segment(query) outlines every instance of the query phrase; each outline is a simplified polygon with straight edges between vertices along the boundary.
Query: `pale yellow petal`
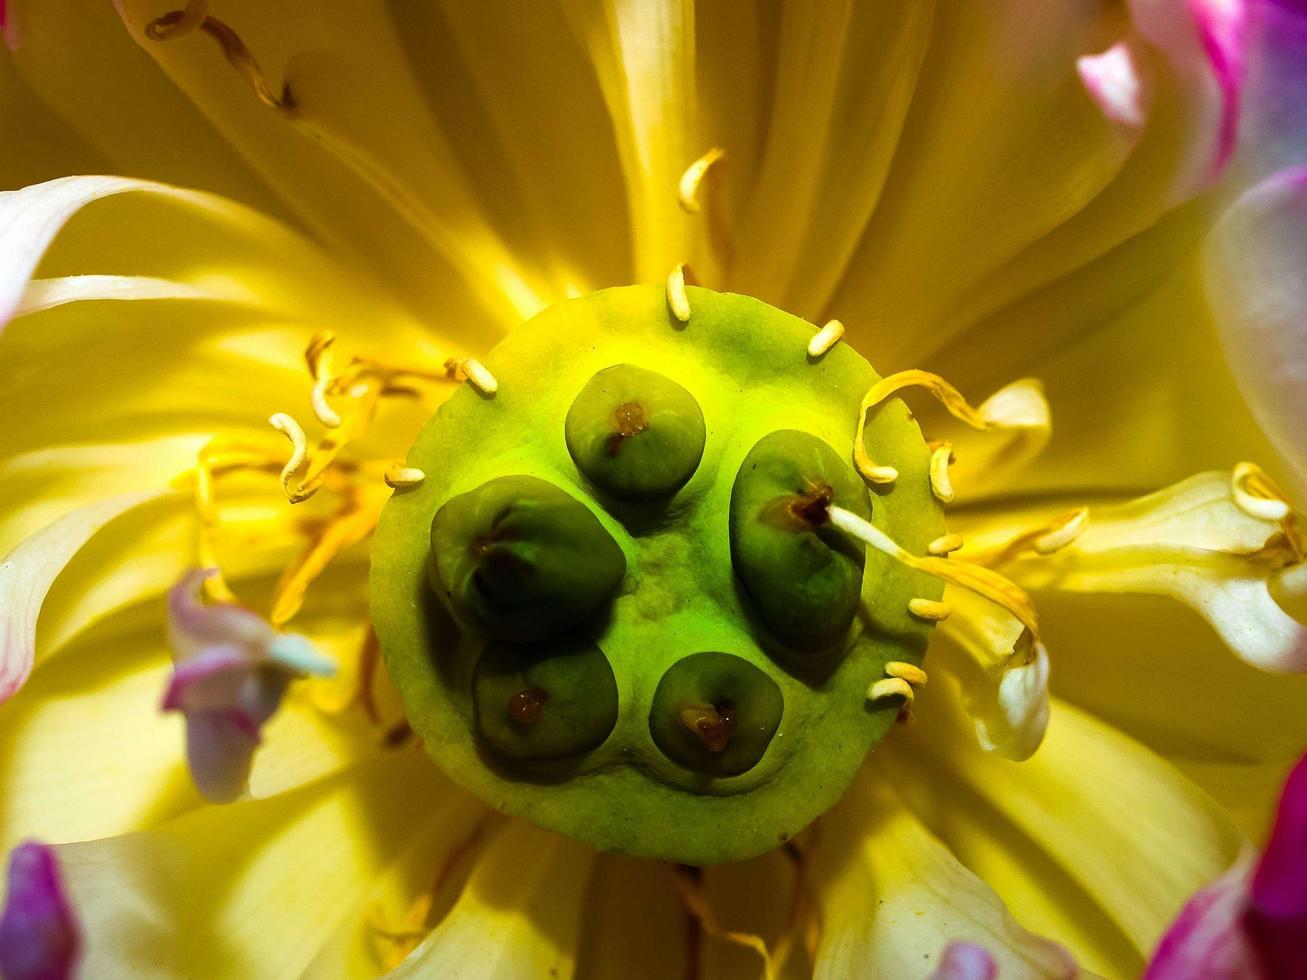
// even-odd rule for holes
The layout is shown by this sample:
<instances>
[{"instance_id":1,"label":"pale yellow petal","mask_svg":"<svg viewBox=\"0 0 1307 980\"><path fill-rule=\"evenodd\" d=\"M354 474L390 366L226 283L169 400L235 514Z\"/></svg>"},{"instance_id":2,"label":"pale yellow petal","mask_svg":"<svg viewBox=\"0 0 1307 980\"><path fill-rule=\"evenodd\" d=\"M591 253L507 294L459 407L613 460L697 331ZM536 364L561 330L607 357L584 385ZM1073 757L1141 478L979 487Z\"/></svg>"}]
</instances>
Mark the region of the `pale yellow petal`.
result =
<instances>
[{"instance_id":1,"label":"pale yellow petal","mask_svg":"<svg viewBox=\"0 0 1307 980\"><path fill-rule=\"evenodd\" d=\"M602 980L619 975L630 980L659 980L684 973L689 946L686 941L687 916L672 883L673 869L661 863L629 858L619 855L601 855L597 860L587 896L575 974L582 980ZM749 980L757 980L758 958L754 956L747 960ZM703 968L703 976L724 976L719 963ZM715 955L716 943L711 951L701 951L705 957Z\"/></svg>"},{"instance_id":2,"label":"pale yellow petal","mask_svg":"<svg viewBox=\"0 0 1307 980\"><path fill-rule=\"evenodd\" d=\"M588 847L515 820L500 830L481 855L459 899L444 920L402 966L387 975L396 979L434 976L483 980L516 980L521 977L545 976L568 980L574 973L584 901L594 854Z\"/></svg>"},{"instance_id":3,"label":"pale yellow petal","mask_svg":"<svg viewBox=\"0 0 1307 980\"><path fill-rule=\"evenodd\" d=\"M823 821L821 841L814 865L814 883L823 916L814 974L820 980L862 976L877 977L926 976L947 944L958 940L979 943L992 953L1004 978L1074 977L1074 968L1063 949L1023 929L987 885L966 868L915 817L873 767L864 772L839 806Z\"/></svg>"},{"instance_id":4,"label":"pale yellow petal","mask_svg":"<svg viewBox=\"0 0 1307 980\"><path fill-rule=\"evenodd\" d=\"M0 156L0 188L11 189L46 180L69 173L105 172L113 168L69 127L51 113L30 90L20 77L10 57L0 56L0 146L23 146L23 153L7 152Z\"/></svg>"},{"instance_id":5,"label":"pale yellow petal","mask_svg":"<svg viewBox=\"0 0 1307 980\"><path fill-rule=\"evenodd\" d=\"M201 809L156 828L116 838L58 846L56 855L85 939L81 970L89 976L173 977L188 975L283 978L302 971L331 937L430 812L450 790L414 748L335 778L277 798Z\"/></svg>"},{"instance_id":6,"label":"pale yellow petal","mask_svg":"<svg viewBox=\"0 0 1307 980\"><path fill-rule=\"evenodd\" d=\"M1028 762L1012 763L975 748L966 720L948 686L932 684L929 697L918 698L919 724L895 732L894 752L902 751L908 767L919 757L927 764L921 776L964 788L987 802L1025 837L1042 849L1117 925L1142 956L1150 951L1189 896L1233 862L1243 839L1224 810L1162 759L1117 730L1061 701L1054 701L1047 736L1039 751Z\"/></svg>"}]
</instances>

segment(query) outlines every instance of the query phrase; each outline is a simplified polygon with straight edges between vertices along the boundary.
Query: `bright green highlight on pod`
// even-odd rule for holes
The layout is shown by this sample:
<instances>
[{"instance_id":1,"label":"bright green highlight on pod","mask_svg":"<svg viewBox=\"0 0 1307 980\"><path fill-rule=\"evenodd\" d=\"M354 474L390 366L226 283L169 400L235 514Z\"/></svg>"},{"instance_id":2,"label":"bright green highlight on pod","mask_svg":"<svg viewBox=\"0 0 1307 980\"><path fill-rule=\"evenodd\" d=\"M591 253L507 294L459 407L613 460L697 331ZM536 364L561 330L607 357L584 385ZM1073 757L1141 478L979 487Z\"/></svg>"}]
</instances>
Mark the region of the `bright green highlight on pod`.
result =
<instances>
[{"instance_id":1,"label":"bright green highlight on pod","mask_svg":"<svg viewBox=\"0 0 1307 980\"><path fill-rule=\"evenodd\" d=\"M604 849L695 864L741 859L777 847L835 802L898 715L894 700L869 703L864 694L888 661L921 662L931 627L907 613L908 599L941 595L938 582L843 538L821 519L829 502L865 517L916 554L945 530L928 478L929 452L905 407L895 400L874 411L865 431L868 450L900 471L896 484L868 491L851 466L859 402L877 375L844 343L815 360L805 353L814 326L752 299L690 287L691 319L683 325L669 313L662 286L612 289L550 308L519 328L481 360L499 382L493 398L464 385L434 414L406 460L427 474L422 485L396 492L382 516L373 549L372 607L382 651L414 729L436 766L498 808Z\"/></svg>"}]
</instances>

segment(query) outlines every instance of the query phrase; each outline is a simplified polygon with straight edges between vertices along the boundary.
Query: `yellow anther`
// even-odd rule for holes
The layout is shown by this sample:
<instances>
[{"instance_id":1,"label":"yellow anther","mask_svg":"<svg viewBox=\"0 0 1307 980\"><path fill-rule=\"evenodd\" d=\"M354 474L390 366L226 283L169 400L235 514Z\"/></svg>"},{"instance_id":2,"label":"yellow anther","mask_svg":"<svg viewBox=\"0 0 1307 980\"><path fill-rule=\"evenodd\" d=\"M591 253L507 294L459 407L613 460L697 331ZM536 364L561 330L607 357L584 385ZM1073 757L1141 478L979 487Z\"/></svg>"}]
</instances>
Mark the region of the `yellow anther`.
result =
<instances>
[{"instance_id":1,"label":"yellow anther","mask_svg":"<svg viewBox=\"0 0 1307 980\"><path fill-rule=\"evenodd\" d=\"M1033 640L1037 640L1039 633L1037 613L1028 594L1006 578L990 569L969 562L931 556L921 557L909 553L878 528L857 515L837 506L829 506L828 511L829 519L834 526L909 567L971 591L1007 610L1029 631Z\"/></svg>"},{"instance_id":2,"label":"yellow anther","mask_svg":"<svg viewBox=\"0 0 1307 980\"><path fill-rule=\"evenodd\" d=\"M868 689L866 695L867 700L875 702L895 696L902 696L909 705L915 701L915 693L913 687L905 679L898 677L890 677L878 680L872 683Z\"/></svg>"},{"instance_id":3,"label":"yellow anther","mask_svg":"<svg viewBox=\"0 0 1307 980\"><path fill-rule=\"evenodd\" d=\"M910 387L922 387L936 397L950 414L976 429L1024 427L1036 424L1040 404L1044 406L1043 424L1047 424L1046 411L1038 381L1028 379L1009 385L993 396L978 409L971 406L958 390L938 375L921 370L913 369L894 374L880 380L865 395L860 408L854 448L854 457L858 469L867 480L876 483L893 482L884 478L893 468L879 466L871 460L864 443L865 428L869 412L897 392Z\"/></svg>"},{"instance_id":4,"label":"yellow anther","mask_svg":"<svg viewBox=\"0 0 1307 980\"><path fill-rule=\"evenodd\" d=\"M1041 555L1051 555L1067 547L1080 537L1089 522L1089 509L1084 506L1061 516L1053 521L1045 532L1034 538L1032 545L1035 552Z\"/></svg>"},{"instance_id":5,"label":"yellow anther","mask_svg":"<svg viewBox=\"0 0 1307 980\"><path fill-rule=\"evenodd\" d=\"M952 459L952 448L950 444L944 443L936 448L932 453L929 466L929 476L932 492L937 499L943 503L950 503L956 498L951 482L948 469Z\"/></svg>"},{"instance_id":6,"label":"yellow anther","mask_svg":"<svg viewBox=\"0 0 1307 980\"><path fill-rule=\"evenodd\" d=\"M918 597L914 597L908 601L909 612L913 615L923 619L938 622L947 619L951 612L951 607L945 602Z\"/></svg>"},{"instance_id":7,"label":"yellow anther","mask_svg":"<svg viewBox=\"0 0 1307 980\"><path fill-rule=\"evenodd\" d=\"M807 351L808 356L814 359L822 357L844 336L845 328L841 321L834 318L825 324L811 339L808 344Z\"/></svg>"},{"instance_id":8,"label":"yellow anther","mask_svg":"<svg viewBox=\"0 0 1307 980\"><path fill-rule=\"evenodd\" d=\"M724 151L719 148L713 148L691 164L684 172L678 184L678 199L682 209L694 215L701 211L701 206L698 200L699 187L711 168L724 157Z\"/></svg>"},{"instance_id":9,"label":"yellow anther","mask_svg":"<svg viewBox=\"0 0 1307 980\"><path fill-rule=\"evenodd\" d=\"M460 364L461 371L469 382L477 389L486 395L494 395L498 389L498 382L492 373L480 362L474 358L463 358Z\"/></svg>"},{"instance_id":10,"label":"yellow anther","mask_svg":"<svg viewBox=\"0 0 1307 980\"><path fill-rule=\"evenodd\" d=\"M323 329L318 331L313 334L305 351L305 358L310 374L315 380L323 376L332 374L331 368L332 352L336 337L333 331Z\"/></svg>"},{"instance_id":11,"label":"yellow anther","mask_svg":"<svg viewBox=\"0 0 1307 980\"><path fill-rule=\"evenodd\" d=\"M673 316L682 323L688 323L691 317L691 309L686 288L685 263L678 263L669 274L666 285L666 297Z\"/></svg>"},{"instance_id":12,"label":"yellow anther","mask_svg":"<svg viewBox=\"0 0 1307 980\"><path fill-rule=\"evenodd\" d=\"M329 376L325 375L316 380L312 387L310 399L315 417L327 428L338 428L342 422L341 416L335 411L327 400L327 391L334 379Z\"/></svg>"},{"instance_id":13,"label":"yellow anther","mask_svg":"<svg viewBox=\"0 0 1307 980\"><path fill-rule=\"evenodd\" d=\"M928 682L927 673L921 668L908 662L890 661L885 664L885 671L887 675L904 680L914 687L925 687Z\"/></svg>"},{"instance_id":14,"label":"yellow anther","mask_svg":"<svg viewBox=\"0 0 1307 980\"><path fill-rule=\"evenodd\" d=\"M384 479L387 485L394 489L404 489L420 485L426 478L425 472L419 468L405 466L401 463L395 463L385 470Z\"/></svg>"},{"instance_id":15,"label":"yellow anther","mask_svg":"<svg viewBox=\"0 0 1307 980\"><path fill-rule=\"evenodd\" d=\"M238 34L224 22L207 15L207 3L190 0L184 9L169 12L150 22L145 29L146 36L157 41L170 41L185 37L197 30L207 33L219 46L229 63L251 88L262 103L271 108L286 111L294 108L294 102L288 87L284 87L280 98L271 90L259 65Z\"/></svg>"},{"instance_id":16,"label":"yellow anther","mask_svg":"<svg viewBox=\"0 0 1307 980\"><path fill-rule=\"evenodd\" d=\"M1231 493L1235 504L1244 513L1252 518L1272 523L1279 523L1288 518L1291 512L1290 506L1278 488L1261 468L1251 462L1241 462L1234 467L1231 478Z\"/></svg>"},{"instance_id":17,"label":"yellow anther","mask_svg":"<svg viewBox=\"0 0 1307 980\"><path fill-rule=\"evenodd\" d=\"M948 533L931 541L927 547L928 553L935 556L946 556L961 549L964 545L964 539L960 534Z\"/></svg>"},{"instance_id":18,"label":"yellow anther","mask_svg":"<svg viewBox=\"0 0 1307 980\"><path fill-rule=\"evenodd\" d=\"M302 481L308 470L309 458L307 439L303 429L295 419L285 413L276 413L270 417L269 421L273 428L287 437L292 447L291 456L282 469L280 476L283 490L292 502L298 502L312 495L312 491L305 495Z\"/></svg>"}]
</instances>

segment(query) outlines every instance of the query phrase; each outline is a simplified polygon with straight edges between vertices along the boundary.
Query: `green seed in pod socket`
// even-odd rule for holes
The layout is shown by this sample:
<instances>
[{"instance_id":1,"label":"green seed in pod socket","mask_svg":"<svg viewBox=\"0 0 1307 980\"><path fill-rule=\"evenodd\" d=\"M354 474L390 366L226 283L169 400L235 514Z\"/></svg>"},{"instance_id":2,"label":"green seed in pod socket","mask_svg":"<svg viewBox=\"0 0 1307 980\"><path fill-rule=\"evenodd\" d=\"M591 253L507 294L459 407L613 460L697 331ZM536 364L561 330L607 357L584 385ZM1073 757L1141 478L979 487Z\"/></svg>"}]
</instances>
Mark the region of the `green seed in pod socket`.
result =
<instances>
[{"instance_id":1,"label":"green seed in pod socket","mask_svg":"<svg viewBox=\"0 0 1307 980\"><path fill-rule=\"evenodd\" d=\"M867 492L860 478L829 445L809 433L783 429L762 437L740 465L731 494L729 525L732 561L758 619L784 644L803 651L824 648L845 636L856 612L861 594L864 556L862 547L829 524L825 509L833 503L870 520Z\"/></svg>"},{"instance_id":2,"label":"green seed in pod socket","mask_svg":"<svg viewBox=\"0 0 1307 980\"><path fill-rule=\"evenodd\" d=\"M565 422L565 436L569 453L580 471L597 487L615 496L630 499L645 499L671 495L692 477L704 452L706 434L705 421L698 402L685 388L661 374L628 364L619 364L597 372L583 387L569 409Z\"/></svg>"},{"instance_id":3,"label":"green seed in pod socket","mask_svg":"<svg viewBox=\"0 0 1307 980\"><path fill-rule=\"evenodd\" d=\"M667 670L655 691L650 714L650 733L656 745L672 760L688 768L713 776L734 776L748 771L760 761L779 725L783 711L783 696L777 684L758 667L736 655L718 652L702 652L680 659Z\"/></svg>"},{"instance_id":4,"label":"green seed in pod socket","mask_svg":"<svg viewBox=\"0 0 1307 980\"><path fill-rule=\"evenodd\" d=\"M490 644L479 658L472 687L478 733L491 748L508 759L556 759L579 755L600 746L612 730L618 717L618 693L613 671L602 651L590 641L566 639L543 645Z\"/></svg>"},{"instance_id":5,"label":"green seed in pod socket","mask_svg":"<svg viewBox=\"0 0 1307 980\"><path fill-rule=\"evenodd\" d=\"M587 507L552 483L530 476L499 477L447 501L437 512L431 526L432 559L438 582L454 611L496 639L511 642L532 642L546 639L594 617L617 590L627 568L622 549Z\"/></svg>"}]
</instances>

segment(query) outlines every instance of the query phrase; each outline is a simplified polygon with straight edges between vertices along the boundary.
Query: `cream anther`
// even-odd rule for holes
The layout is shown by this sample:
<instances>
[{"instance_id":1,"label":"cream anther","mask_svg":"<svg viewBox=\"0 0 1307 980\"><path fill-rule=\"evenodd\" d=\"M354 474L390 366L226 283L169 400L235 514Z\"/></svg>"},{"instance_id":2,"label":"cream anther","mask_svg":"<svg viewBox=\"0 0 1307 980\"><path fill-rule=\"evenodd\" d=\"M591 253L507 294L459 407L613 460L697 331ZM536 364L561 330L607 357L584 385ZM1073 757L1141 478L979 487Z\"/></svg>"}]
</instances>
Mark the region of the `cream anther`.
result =
<instances>
[{"instance_id":1,"label":"cream anther","mask_svg":"<svg viewBox=\"0 0 1307 980\"><path fill-rule=\"evenodd\" d=\"M327 428L338 428L342 422L340 415L333 409L327 400L326 393L334 379L325 375L316 380L312 387L310 398L315 417Z\"/></svg>"},{"instance_id":2,"label":"cream anther","mask_svg":"<svg viewBox=\"0 0 1307 980\"><path fill-rule=\"evenodd\" d=\"M807 353L810 358L820 358L825 354L843 337L845 330L844 325L838 319L832 319L823 326L810 340L807 347Z\"/></svg>"},{"instance_id":3,"label":"cream anther","mask_svg":"<svg viewBox=\"0 0 1307 980\"><path fill-rule=\"evenodd\" d=\"M927 550L930 555L939 556L946 556L964 547L964 539L960 534L950 533L935 539L928 544Z\"/></svg>"},{"instance_id":4,"label":"cream anther","mask_svg":"<svg viewBox=\"0 0 1307 980\"><path fill-rule=\"evenodd\" d=\"M910 705L915 699L915 694L912 686L904 679L897 677L890 677L874 681L867 690L866 699L875 702L895 696L902 696Z\"/></svg>"},{"instance_id":5,"label":"cream anther","mask_svg":"<svg viewBox=\"0 0 1307 980\"><path fill-rule=\"evenodd\" d=\"M187 35L200 28L207 15L207 0L188 0L185 9L167 13L151 21L145 28L145 33L150 39L158 41L173 40Z\"/></svg>"},{"instance_id":6,"label":"cream anther","mask_svg":"<svg viewBox=\"0 0 1307 980\"><path fill-rule=\"evenodd\" d=\"M302 490L299 484L307 470L309 461L307 439L303 429L295 419L284 413L276 413L270 417L269 422L276 430L286 436L291 443L292 449L291 456L283 468L280 476L283 489L292 502L296 502Z\"/></svg>"},{"instance_id":7,"label":"cream anther","mask_svg":"<svg viewBox=\"0 0 1307 980\"><path fill-rule=\"evenodd\" d=\"M932 453L929 466L929 477L932 491L935 497L944 504L951 503L956 497L950 480L948 468L952 459L952 448L950 444L946 443L936 448Z\"/></svg>"},{"instance_id":8,"label":"cream anther","mask_svg":"<svg viewBox=\"0 0 1307 980\"><path fill-rule=\"evenodd\" d=\"M701 211L701 206L698 200L699 187L710 169L725 156L721 148L713 148L691 164L683 173L678 184L678 200L682 209L694 215Z\"/></svg>"},{"instance_id":9,"label":"cream anther","mask_svg":"<svg viewBox=\"0 0 1307 980\"><path fill-rule=\"evenodd\" d=\"M691 309L686 288L685 269L685 263L678 263L669 274L666 285L666 293L668 304L675 318L682 323L688 323L691 317Z\"/></svg>"},{"instance_id":10,"label":"cream anther","mask_svg":"<svg viewBox=\"0 0 1307 980\"><path fill-rule=\"evenodd\" d=\"M1041 555L1051 555L1073 543L1083 532L1089 521L1089 508L1081 507L1067 514L1045 533L1034 539L1032 546L1035 552Z\"/></svg>"},{"instance_id":11,"label":"cream anther","mask_svg":"<svg viewBox=\"0 0 1307 980\"><path fill-rule=\"evenodd\" d=\"M401 463L396 463L388 467L384 475L384 479L387 485L394 489L404 489L420 485L426 478L425 472L419 468L405 466Z\"/></svg>"},{"instance_id":12,"label":"cream anther","mask_svg":"<svg viewBox=\"0 0 1307 980\"><path fill-rule=\"evenodd\" d=\"M1235 466L1231 476L1231 495L1236 506L1249 517L1272 523L1279 523L1290 516L1290 508L1266 473L1254 463L1242 462Z\"/></svg>"},{"instance_id":13,"label":"cream anther","mask_svg":"<svg viewBox=\"0 0 1307 980\"><path fill-rule=\"evenodd\" d=\"M468 382L484 394L493 395L498 391L498 382L492 373L480 362L474 358L469 357L461 360L460 367Z\"/></svg>"},{"instance_id":14,"label":"cream anther","mask_svg":"<svg viewBox=\"0 0 1307 980\"><path fill-rule=\"evenodd\" d=\"M927 685L928 680L926 672L921 668L910 663L897 661L890 661L885 664L885 671L888 676L905 680L914 687L923 687Z\"/></svg>"},{"instance_id":15,"label":"cream anther","mask_svg":"<svg viewBox=\"0 0 1307 980\"><path fill-rule=\"evenodd\" d=\"M936 622L946 620L951 612L951 607L944 602L918 597L914 597L908 601L908 609L911 614L920 618Z\"/></svg>"}]
</instances>

